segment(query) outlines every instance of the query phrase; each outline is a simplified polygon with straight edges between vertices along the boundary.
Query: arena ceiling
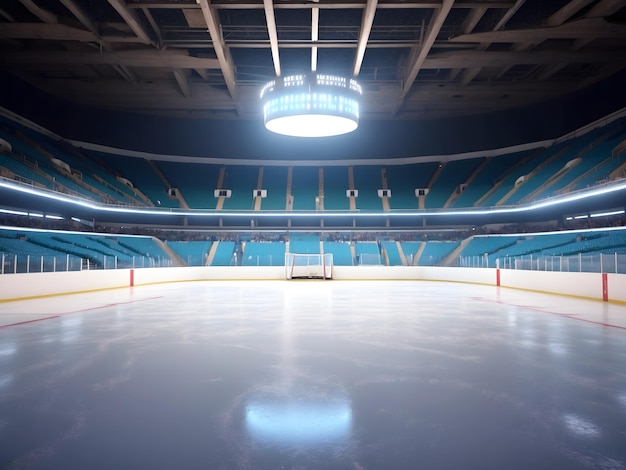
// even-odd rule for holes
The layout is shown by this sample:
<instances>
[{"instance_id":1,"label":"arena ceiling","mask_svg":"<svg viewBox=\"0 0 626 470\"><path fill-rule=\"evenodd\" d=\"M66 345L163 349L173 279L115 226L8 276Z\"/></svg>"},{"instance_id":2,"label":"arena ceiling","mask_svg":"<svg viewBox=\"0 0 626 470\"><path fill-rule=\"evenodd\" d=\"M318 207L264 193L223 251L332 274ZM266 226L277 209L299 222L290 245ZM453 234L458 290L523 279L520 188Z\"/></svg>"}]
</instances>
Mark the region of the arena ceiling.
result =
<instances>
[{"instance_id":1,"label":"arena ceiling","mask_svg":"<svg viewBox=\"0 0 626 470\"><path fill-rule=\"evenodd\" d=\"M0 4L0 67L22 80L49 93L84 104L163 115L250 119L260 117L259 91L264 83L276 76L316 71L357 77L363 87L362 118L367 119L406 119L439 118L491 112L538 103L586 88L626 68L626 0L171 0L3 0Z\"/></svg>"}]
</instances>

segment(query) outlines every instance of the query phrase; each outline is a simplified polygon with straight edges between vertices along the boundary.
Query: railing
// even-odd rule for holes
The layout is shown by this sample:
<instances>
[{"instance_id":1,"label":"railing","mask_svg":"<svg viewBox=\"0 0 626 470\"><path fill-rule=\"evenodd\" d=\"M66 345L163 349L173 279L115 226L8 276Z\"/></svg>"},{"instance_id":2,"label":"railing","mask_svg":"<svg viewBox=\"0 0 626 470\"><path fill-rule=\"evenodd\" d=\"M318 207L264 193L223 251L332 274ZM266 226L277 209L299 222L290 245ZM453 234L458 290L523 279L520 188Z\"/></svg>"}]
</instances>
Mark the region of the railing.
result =
<instances>
[{"instance_id":1,"label":"railing","mask_svg":"<svg viewBox=\"0 0 626 470\"><path fill-rule=\"evenodd\" d=\"M104 255L95 260L71 255L39 255L0 253L0 275L8 274L54 272L112 269L134 269L154 267L172 267L172 261L167 258L154 258L143 256L137 256L121 261L117 257Z\"/></svg>"},{"instance_id":2,"label":"railing","mask_svg":"<svg viewBox=\"0 0 626 470\"><path fill-rule=\"evenodd\" d=\"M582 254L567 256L537 256L531 255L497 258L486 256L478 256L460 257L457 262L457 267L492 268L562 272L598 272L626 274L626 254L611 253L601 254ZM122 261L116 256L102 256L96 259L83 258L69 254L56 256L0 253L0 275L9 274L114 269L135 269L174 266L170 258L154 258L143 256L136 256ZM252 266L285 266L285 256L271 255L247 256L238 264L231 262L231 265ZM361 254L358 265L382 266L379 255ZM431 262L420 263L421 266L437 266L437 262L430 260Z\"/></svg>"},{"instance_id":3,"label":"railing","mask_svg":"<svg viewBox=\"0 0 626 470\"><path fill-rule=\"evenodd\" d=\"M548 256L528 255L511 257L493 258L486 256L460 257L456 266L463 267L498 267L502 269L510 269L544 271L563 272L598 272L626 274L626 254L614 253L581 254L566 256Z\"/></svg>"}]
</instances>

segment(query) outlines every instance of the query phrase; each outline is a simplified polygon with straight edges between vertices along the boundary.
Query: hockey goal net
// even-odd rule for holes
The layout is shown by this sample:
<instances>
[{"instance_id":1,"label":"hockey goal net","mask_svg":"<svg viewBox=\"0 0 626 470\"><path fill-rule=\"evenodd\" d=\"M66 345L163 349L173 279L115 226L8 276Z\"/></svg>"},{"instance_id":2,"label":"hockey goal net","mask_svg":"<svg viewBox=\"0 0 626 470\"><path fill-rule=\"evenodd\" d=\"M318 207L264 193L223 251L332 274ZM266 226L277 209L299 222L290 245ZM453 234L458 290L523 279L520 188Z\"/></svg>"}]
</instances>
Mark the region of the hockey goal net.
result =
<instances>
[{"instance_id":1,"label":"hockey goal net","mask_svg":"<svg viewBox=\"0 0 626 470\"><path fill-rule=\"evenodd\" d=\"M332 253L318 254L309 254L285 253L285 269L286 279L304 278L311 279L315 278L322 279L332 279L333 275L333 257Z\"/></svg>"}]
</instances>

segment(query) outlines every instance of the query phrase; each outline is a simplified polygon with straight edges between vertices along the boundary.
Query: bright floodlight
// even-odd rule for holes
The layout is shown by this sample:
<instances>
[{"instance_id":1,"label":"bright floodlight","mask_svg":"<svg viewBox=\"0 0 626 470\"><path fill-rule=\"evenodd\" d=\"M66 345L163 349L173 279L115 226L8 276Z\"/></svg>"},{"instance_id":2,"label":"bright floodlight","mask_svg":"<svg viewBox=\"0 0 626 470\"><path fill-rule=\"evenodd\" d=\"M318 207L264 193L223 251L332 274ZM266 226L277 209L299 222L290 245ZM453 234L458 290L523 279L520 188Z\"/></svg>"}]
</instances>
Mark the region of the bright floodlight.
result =
<instances>
[{"instance_id":1,"label":"bright floodlight","mask_svg":"<svg viewBox=\"0 0 626 470\"><path fill-rule=\"evenodd\" d=\"M321 137L339 135L354 131L359 125L359 98L361 94L361 87L355 80L336 76L313 73L309 75L299 75L284 77L279 77L265 85L260 94L263 106L265 128L273 132L289 136L304 137Z\"/></svg>"}]
</instances>

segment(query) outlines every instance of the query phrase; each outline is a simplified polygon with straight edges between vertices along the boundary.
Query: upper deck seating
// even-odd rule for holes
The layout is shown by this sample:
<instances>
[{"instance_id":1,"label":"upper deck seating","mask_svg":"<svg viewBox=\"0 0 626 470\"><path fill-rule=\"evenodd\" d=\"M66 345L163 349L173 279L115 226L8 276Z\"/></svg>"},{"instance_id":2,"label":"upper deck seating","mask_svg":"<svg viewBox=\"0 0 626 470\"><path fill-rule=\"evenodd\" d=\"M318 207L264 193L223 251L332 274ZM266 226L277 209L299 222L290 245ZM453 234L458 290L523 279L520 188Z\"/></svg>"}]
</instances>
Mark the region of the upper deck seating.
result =
<instances>
[{"instance_id":1,"label":"upper deck seating","mask_svg":"<svg viewBox=\"0 0 626 470\"><path fill-rule=\"evenodd\" d=\"M160 161L155 163L161 171L166 177L172 187L178 189L186 202L191 209L215 209L217 202L214 192L218 185L218 178L222 165L195 163L188 163ZM162 187L162 181L158 185Z\"/></svg>"},{"instance_id":2,"label":"upper deck seating","mask_svg":"<svg viewBox=\"0 0 626 470\"><path fill-rule=\"evenodd\" d=\"M424 163L401 165L390 165L386 166L387 181L389 187L392 191L392 196L389 201L391 209L418 209L418 200L415 194L415 189L422 189L426 188L434 171L438 166L438 162L426 162Z\"/></svg>"},{"instance_id":3,"label":"upper deck seating","mask_svg":"<svg viewBox=\"0 0 626 470\"><path fill-rule=\"evenodd\" d=\"M482 161L479 157L473 159L450 161L444 165L440 174L433 184L425 198L425 208L442 208L458 186L466 181L472 172Z\"/></svg>"},{"instance_id":4,"label":"upper deck seating","mask_svg":"<svg viewBox=\"0 0 626 470\"><path fill-rule=\"evenodd\" d=\"M288 173L288 168L283 166L265 166L263 169L263 174L262 189L267 189L267 197L262 200L261 209L265 211L284 211L286 208L286 197Z\"/></svg>"},{"instance_id":5,"label":"upper deck seating","mask_svg":"<svg viewBox=\"0 0 626 470\"><path fill-rule=\"evenodd\" d=\"M294 166L292 170L292 180L291 193L294 199L293 210L316 210L316 199L319 194L319 184L318 167Z\"/></svg>"},{"instance_id":6,"label":"upper deck seating","mask_svg":"<svg viewBox=\"0 0 626 470\"><path fill-rule=\"evenodd\" d=\"M353 166L355 190L358 190L358 196L356 200L356 206L358 210L369 211L379 211L383 209L381 198L378 195L378 189L382 189L382 167L378 165L369 166L369 165Z\"/></svg>"},{"instance_id":7,"label":"upper deck seating","mask_svg":"<svg viewBox=\"0 0 626 470\"><path fill-rule=\"evenodd\" d=\"M350 199L346 196L346 192L349 188L348 168L344 166L337 167L333 166L327 166L323 168L324 174L324 184L323 188L324 194L324 210L350 210Z\"/></svg>"}]
</instances>

